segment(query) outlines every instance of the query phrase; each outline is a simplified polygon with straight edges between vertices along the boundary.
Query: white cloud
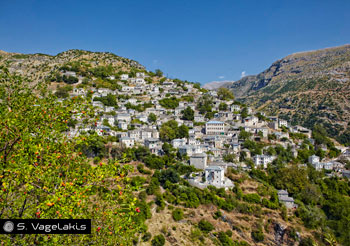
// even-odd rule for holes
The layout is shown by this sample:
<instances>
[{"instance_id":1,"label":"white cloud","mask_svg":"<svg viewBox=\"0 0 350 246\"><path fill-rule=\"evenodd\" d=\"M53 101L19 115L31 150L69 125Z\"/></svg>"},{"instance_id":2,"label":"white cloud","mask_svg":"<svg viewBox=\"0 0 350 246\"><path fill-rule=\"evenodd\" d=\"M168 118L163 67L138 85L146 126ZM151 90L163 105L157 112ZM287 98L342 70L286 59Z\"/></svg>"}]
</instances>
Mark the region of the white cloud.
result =
<instances>
[{"instance_id":1,"label":"white cloud","mask_svg":"<svg viewBox=\"0 0 350 246\"><path fill-rule=\"evenodd\" d=\"M226 77L222 75L217 78L221 79L224 79Z\"/></svg>"},{"instance_id":2,"label":"white cloud","mask_svg":"<svg viewBox=\"0 0 350 246\"><path fill-rule=\"evenodd\" d=\"M241 74L241 78L245 77L246 75L246 71L242 71Z\"/></svg>"}]
</instances>

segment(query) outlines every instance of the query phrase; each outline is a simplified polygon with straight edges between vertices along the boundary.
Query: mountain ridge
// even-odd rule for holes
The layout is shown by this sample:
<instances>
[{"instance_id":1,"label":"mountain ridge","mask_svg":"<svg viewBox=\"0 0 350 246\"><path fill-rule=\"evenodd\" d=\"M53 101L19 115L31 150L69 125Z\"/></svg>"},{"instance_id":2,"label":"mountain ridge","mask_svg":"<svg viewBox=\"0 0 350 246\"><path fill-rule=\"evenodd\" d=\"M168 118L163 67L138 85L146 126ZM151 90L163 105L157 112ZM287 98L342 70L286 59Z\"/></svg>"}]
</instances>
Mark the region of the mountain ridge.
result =
<instances>
[{"instance_id":1,"label":"mountain ridge","mask_svg":"<svg viewBox=\"0 0 350 246\"><path fill-rule=\"evenodd\" d=\"M290 121L294 124L300 124L311 128L316 124L321 124L326 126L328 134L344 144L350 144L350 130L349 126L350 116L350 44L341 46L312 51L294 53L276 61L267 69L257 75L247 76L236 82L222 86L232 90L236 97L242 101L251 104L257 108L271 114L276 114Z\"/></svg>"},{"instance_id":2,"label":"mountain ridge","mask_svg":"<svg viewBox=\"0 0 350 246\"><path fill-rule=\"evenodd\" d=\"M214 90L229 83L233 83L234 81L227 80L225 81L215 81L209 82L203 85L202 87L206 89Z\"/></svg>"}]
</instances>

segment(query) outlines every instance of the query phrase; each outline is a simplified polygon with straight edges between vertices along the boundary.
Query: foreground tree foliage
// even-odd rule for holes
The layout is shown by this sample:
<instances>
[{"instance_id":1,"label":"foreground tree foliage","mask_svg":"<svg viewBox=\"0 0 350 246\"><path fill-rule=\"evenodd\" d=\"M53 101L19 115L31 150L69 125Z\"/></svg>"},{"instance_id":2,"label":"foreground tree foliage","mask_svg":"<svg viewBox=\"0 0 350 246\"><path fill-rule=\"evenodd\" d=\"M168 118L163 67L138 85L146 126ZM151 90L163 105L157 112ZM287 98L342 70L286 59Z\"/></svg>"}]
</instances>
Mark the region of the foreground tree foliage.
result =
<instances>
[{"instance_id":1,"label":"foreground tree foliage","mask_svg":"<svg viewBox=\"0 0 350 246\"><path fill-rule=\"evenodd\" d=\"M0 235L0 240L7 245L31 245L35 244L56 245L85 245L92 244L115 245L129 245L132 239L140 232L146 231L143 225L144 219L139 218L140 210L137 206L137 199L133 197L132 192L138 188L130 184L127 175L133 170L129 165L121 165L117 162L101 163L95 166L90 164L83 154L75 152L76 146L85 141L84 136L77 139L69 139L64 132L67 130L67 123L73 113L78 114L86 123L93 115L86 103L79 98L74 98L57 103L56 98L42 87L29 88L20 78L10 75L5 71L0 70L0 201L0 218L5 219L28 218L55 219L92 219L92 235Z\"/></svg>"}]
</instances>

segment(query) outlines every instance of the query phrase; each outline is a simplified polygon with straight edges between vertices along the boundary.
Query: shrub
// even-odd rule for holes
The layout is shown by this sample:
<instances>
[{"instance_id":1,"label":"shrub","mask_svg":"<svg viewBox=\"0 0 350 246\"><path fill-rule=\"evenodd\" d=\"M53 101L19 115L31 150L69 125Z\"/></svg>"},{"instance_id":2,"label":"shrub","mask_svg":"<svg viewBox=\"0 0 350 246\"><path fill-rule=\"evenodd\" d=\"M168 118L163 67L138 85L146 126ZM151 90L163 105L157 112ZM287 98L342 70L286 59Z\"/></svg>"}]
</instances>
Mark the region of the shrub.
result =
<instances>
[{"instance_id":1,"label":"shrub","mask_svg":"<svg viewBox=\"0 0 350 246\"><path fill-rule=\"evenodd\" d=\"M217 219L221 217L222 215L221 211L219 210L215 212L213 216L214 219Z\"/></svg>"},{"instance_id":2,"label":"shrub","mask_svg":"<svg viewBox=\"0 0 350 246\"><path fill-rule=\"evenodd\" d=\"M183 213L182 209L178 208L176 208L176 209L172 211L172 216L175 221L181 221L179 220L183 219Z\"/></svg>"},{"instance_id":3,"label":"shrub","mask_svg":"<svg viewBox=\"0 0 350 246\"><path fill-rule=\"evenodd\" d=\"M160 235L157 235L153 238L151 242L152 244L152 246L163 246L165 243L165 239L163 235L162 234L158 234Z\"/></svg>"},{"instance_id":4,"label":"shrub","mask_svg":"<svg viewBox=\"0 0 350 246\"><path fill-rule=\"evenodd\" d=\"M263 230L256 230L252 231L251 235L254 241L258 242L262 242L264 239L264 235L262 231Z\"/></svg>"},{"instance_id":5,"label":"shrub","mask_svg":"<svg viewBox=\"0 0 350 246\"><path fill-rule=\"evenodd\" d=\"M221 243L222 246L231 246L233 245L233 241L226 233L221 231L221 232L218 233L218 238Z\"/></svg>"},{"instance_id":6,"label":"shrub","mask_svg":"<svg viewBox=\"0 0 350 246\"><path fill-rule=\"evenodd\" d=\"M165 108L168 109L174 109L179 106L179 101L176 97L172 97L170 98L166 98L159 100L159 104Z\"/></svg>"},{"instance_id":7,"label":"shrub","mask_svg":"<svg viewBox=\"0 0 350 246\"><path fill-rule=\"evenodd\" d=\"M147 195L146 191L141 191L138 196L141 201L145 201L147 197Z\"/></svg>"},{"instance_id":8,"label":"shrub","mask_svg":"<svg viewBox=\"0 0 350 246\"><path fill-rule=\"evenodd\" d=\"M312 246L314 245L314 241L309 237L305 238L303 238L300 242L299 246Z\"/></svg>"},{"instance_id":9,"label":"shrub","mask_svg":"<svg viewBox=\"0 0 350 246\"><path fill-rule=\"evenodd\" d=\"M204 232L208 232L207 233L213 230L214 228L214 227L209 221L202 219L198 224L199 229Z\"/></svg>"},{"instance_id":10,"label":"shrub","mask_svg":"<svg viewBox=\"0 0 350 246\"><path fill-rule=\"evenodd\" d=\"M233 233L232 234L232 230L228 230L225 232L228 237L232 237Z\"/></svg>"},{"instance_id":11,"label":"shrub","mask_svg":"<svg viewBox=\"0 0 350 246\"><path fill-rule=\"evenodd\" d=\"M261 198L258 194L254 193L252 194L248 194L243 196L243 200L248 202L251 203L255 203L260 204L261 200Z\"/></svg>"},{"instance_id":12,"label":"shrub","mask_svg":"<svg viewBox=\"0 0 350 246\"><path fill-rule=\"evenodd\" d=\"M149 232L146 232L142 237L142 241L147 242L145 241L149 241L152 236L153 235Z\"/></svg>"}]
</instances>

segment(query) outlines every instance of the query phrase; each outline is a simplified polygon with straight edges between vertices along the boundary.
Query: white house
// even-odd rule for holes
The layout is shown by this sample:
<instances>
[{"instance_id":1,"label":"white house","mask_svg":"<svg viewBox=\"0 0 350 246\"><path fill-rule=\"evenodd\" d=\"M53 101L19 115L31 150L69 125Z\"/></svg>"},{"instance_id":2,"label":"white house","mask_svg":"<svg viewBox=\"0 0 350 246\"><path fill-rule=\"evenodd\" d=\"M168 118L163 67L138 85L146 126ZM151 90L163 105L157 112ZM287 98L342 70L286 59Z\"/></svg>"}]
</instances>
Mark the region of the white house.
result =
<instances>
[{"instance_id":1,"label":"white house","mask_svg":"<svg viewBox=\"0 0 350 246\"><path fill-rule=\"evenodd\" d=\"M258 123L259 119L255 116L250 116L248 117L243 119L243 122L245 126L256 126Z\"/></svg>"},{"instance_id":2,"label":"white house","mask_svg":"<svg viewBox=\"0 0 350 246\"><path fill-rule=\"evenodd\" d=\"M123 86L121 90L123 92L133 92L134 91L134 87L130 86Z\"/></svg>"},{"instance_id":3,"label":"white house","mask_svg":"<svg viewBox=\"0 0 350 246\"><path fill-rule=\"evenodd\" d=\"M165 81L165 83L164 81L162 85L166 87L169 87L170 88L174 86L174 82L170 81Z\"/></svg>"},{"instance_id":4,"label":"white house","mask_svg":"<svg viewBox=\"0 0 350 246\"><path fill-rule=\"evenodd\" d=\"M265 127L261 127L259 128L255 128L256 133L257 133L261 132L264 138L267 138L269 133L269 129Z\"/></svg>"},{"instance_id":5,"label":"white house","mask_svg":"<svg viewBox=\"0 0 350 246\"><path fill-rule=\"evenodd\" d=\"M148 121L148 117L145 115L139 115L135 117L137 118L135 119L137 119L142 122L147 123Z\"/></svg>"},{"instance_id":6,"label":"white house","mask_svg":"<svg viewBox=\"0 0 350 246\"><path fill-rule=\"evenodd\" d=\"M136 139L140 139L141 137L140 131L138 130L134 130L132 131L128 131L128 136L131 138Z\"/></svg>"},{"instance_id":7,"label":"white house","mask_svg":"<svg viewBox=\"0 0 350 246\"><path fill-rule=\"evenodd\" d=\"M137 78L144 78L145 77L145 73L141 72L137 72L136 75Z\"/></svg>"},{"instance_id":8,"label":"white house","mask_svg":"<svg viewBox=\"0 0 350 246\"><path fill-rule=\"evenodd\" d=\"M194 117L194 121L197 122L204 122L205 120L204 116L199 114L195 114Z\"/></svg>"},{"instance_id":9,"label":"white house","mask_svg":"<svg viewBox=\"0 0 350 246\"><path fill-rule=\"evenodd\" d=\"M130 147L129 148L133 146L134 146L135 142L136 141L132 138L128 137L124 137L120 138L120 143L126 147Z\"/></svg>"},{"instance_id":10,"label":"white house","mask_svg":"<svg viewBox=\"0 0 350 246\"><path fill-rule=\"evenodd\" d=\"M129 75L127 74L122 74L120 77L121 80L127 80L129 77Z\"/></svg>"},{"instance_id":11,"label":"white house","mask_svg":"<svg viewBox=\"0 0 350 246\"><path fill-rule=\"evenodd\" d=\"M124 121L118 121L118 128L122 129L123 130L127 130L128 128L128 124Z\"/></svg>"},{"instance_id":12,"label":"white house","mask_svg":"<svg viewBox=\"0 0 350 246\"><path fill-rule=\"evenodd\" d=\"M136 104L137 103L137 99L135 98L132 98L128 99L128 102L132 104Z\"/></svg>"},{"instance_id":13,"label":"white house","mask_svg":"<svg viewBox=\"0 0 350 246\"><path fill-rule=\"evenodd\" d=\"M136 81L135 82L140 85L143 84L145 84L145 80L142 78L136 78Z\"/></svg>"},{"instance_id":14,"label":"white house","mask_svg":"<svg viewBox=\"0 0 350 246\"><path fill-rule=\"evenodd\" d=\"M126 122L130 122L131 120L131 115L126 113L121 113L117 114L116 118L119 122L121 120Z\"/></svg>"},{"instance_id":15,"label":"white house","mask_svg":"<svg viewBox=\"0 0 350 246\"><path fill-rule=\"evenodd\" d=\"M233 187L234 185L230 179L224 177L224 168L220 166L210 166L205 168L205 178L206 182L208 185L212 185L218 188L224 188Z\"/></svg>"},{"instance_id":16,"label":"white house","mask_svg":"<svg viewBox=\"0 0 350 246\"><path fill-rule=\"evenodd\" d=\"M333 170L333 166L334 166L332 162L326 162L321 164L323 164L323 169L328 170Z\"/></svg>"},{"instance_id":17,"label":"white house","mask_svg":"<svg viewBox=\"0 0 350 246\"><path fill-rule=\"evenodd\" d=\"M86 93L85 89L81 88L74 88L73 90L73 94L76 95L84 96Z\"/></svg>"},{"instance_id":18,"label":"white house","mask_svg":"<svg viewBox=\"0 0 350 246\"><path fill-rule=\"evenodd\" d=\"M202 153L203 152L200 146L184 145L180 146L179 146L178 150L180 154L184 155L185 154L190 157L191 156L194 154L198 153Z\"/></svg>"},{"instance_id":19,"label":"white house","mask_svg":"<svg viewBox=\"0 0 350 246\"><path fill-rule=\"evenodd\" d=\"M151 139L152 137L152 130L150 129L142 129L141 132L141 139Z\"/></svg>"},{"instance_id":20,"label":"white house","mask_svg":"<svg viewBox=\"0 0 350 246\"><path fill-rule=\"evenodd\" d=\"M281 129L282 126L287 127L288 127L288 122L287 121L282 119L278 119L278 124Z\"/></svg>"},{"instance_id":21,"label":"white house","mask_svg":"<svg viewBox=\"0 0 350 246\"><path fill-rule=\"evenodd\" d=\"M262 155L258 155L254 156L254 162L256 167L262 166L262 167L266 169L268 164L273 162L272 161L276 158L274 156Z\"/></svg>"},{"instance_id":22,"label":"white house","mask_svg":"<svg viewBox=\"0 0 350 246\"><path fill-rule=\"evenodd\" d=\"M177 148L181 146L186 145L187 142L186 139L174 139L171 141L171 145L175 148Z\"/></svg>"},{"instance_id":23,"label":"white house","mask_svg":"<svg viewBox=\"0 0 350 246\"><path fill-rule=\"evenodd\" d=\"M144 144L146 147L150 149L151 153L157 154L160 149L161 149L160 145L160 141L158 139L150 138L149 139L145 139Z\"/></svg>"},{"instance_id":24,"label":"white house","mask_svg":"<svg viewBox=\"0 0 350 246\"><path fill-rule=\"evenodd\" d=\"M115 111L115 107L113 106L105 106L104 111L106 112L110 112Z\"/></svg>"},{"instance_id":25,"label":"white house","mask_svg":"<svg viewBox=\"0 0 350 246\"><path fill-rule=\"evenodd\" d=\"M205 131L207 135L224 135L225 133L225 123L220 121L210 121L206 123L205 127Z\"/></svg>"},{"instance_id":26,"label":"white house","mask_svg":"<svg viewBox=\"0 0 350 246\"><path fill-rule=\"evenodd\" d=\"M320 157L319 157L315 155L311 155L313 156L309 156L308 161L309 163L313 165L320 162Z\"/></svg>"},{"instance_id":27,"label":"white house","mask_svg":"<svg viewBox=\"0 0 350 246\"><path fill-rule=\"evenodd\" d=\"M231 112L235 112L235 111L239 112L241 109L239 105L232 104L230 107Z\"/></svg>"}]
</instances>

